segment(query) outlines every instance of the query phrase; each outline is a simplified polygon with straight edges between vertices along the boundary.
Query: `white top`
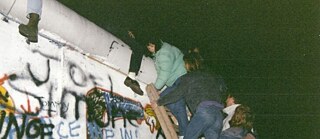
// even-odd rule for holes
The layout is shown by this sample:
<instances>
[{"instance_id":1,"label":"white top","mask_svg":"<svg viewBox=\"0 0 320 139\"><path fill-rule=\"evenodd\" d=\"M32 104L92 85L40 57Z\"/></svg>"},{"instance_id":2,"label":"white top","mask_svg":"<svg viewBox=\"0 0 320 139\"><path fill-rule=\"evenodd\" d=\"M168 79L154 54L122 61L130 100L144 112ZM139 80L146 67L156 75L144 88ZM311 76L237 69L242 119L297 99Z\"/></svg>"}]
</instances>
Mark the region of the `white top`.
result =
<instances>
[{"instance_id":1,"label":"white top","mask_svg":"<svg viewBox=\"0 0 320 139\"><path fill-rule=\"evenodd\" d=\"M227 114L228 115L223 121L223 126L222 131L226 130L226 129L230 128L230 126L229 122L234 114L236 108L240 105L242 104L234 104L232 105L227 107L223 109L223 112Z\"/></svg>"}]
</instances>

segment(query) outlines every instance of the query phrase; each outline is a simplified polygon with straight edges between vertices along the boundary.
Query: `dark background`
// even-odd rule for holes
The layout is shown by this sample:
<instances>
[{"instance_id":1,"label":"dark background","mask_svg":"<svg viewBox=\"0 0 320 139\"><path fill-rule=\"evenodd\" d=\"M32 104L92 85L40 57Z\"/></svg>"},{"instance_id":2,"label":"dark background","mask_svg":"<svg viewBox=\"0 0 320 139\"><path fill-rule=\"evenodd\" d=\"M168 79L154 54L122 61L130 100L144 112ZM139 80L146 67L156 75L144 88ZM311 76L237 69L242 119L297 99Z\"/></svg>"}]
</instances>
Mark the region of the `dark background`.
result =
<instances>
[{"instance_id":1,"label":"dark background","mask_svg":"<svg viewBox=\"0 0 320 139\"><path fill-rule=\"evenodd\" d=\"M151 0L59 0L59 1L104 29L121 38L128 30L133 31L137 38L143 38L154 33L159 34L163 40L183 49L198 46L211 71L221 74L225 79L231 92L235 94L240 99L241 103L249 105L256 114L256 127L261 139L315 139L320 137L320 110L318 106L320 101L320 47L320 0L314 0L210 0L193 1L163 0L159 1Z\"/></svg>"}]
</instances>

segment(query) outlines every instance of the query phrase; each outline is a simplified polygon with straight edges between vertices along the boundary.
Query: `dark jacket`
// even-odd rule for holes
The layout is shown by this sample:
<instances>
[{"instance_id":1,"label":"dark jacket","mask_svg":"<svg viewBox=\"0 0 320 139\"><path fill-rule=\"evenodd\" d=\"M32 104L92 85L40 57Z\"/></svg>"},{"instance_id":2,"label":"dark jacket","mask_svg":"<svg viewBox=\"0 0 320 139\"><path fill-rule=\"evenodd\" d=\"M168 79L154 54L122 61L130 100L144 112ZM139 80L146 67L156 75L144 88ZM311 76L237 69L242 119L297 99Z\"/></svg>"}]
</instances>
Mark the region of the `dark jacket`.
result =
<instances>
[{"instance_id":1,"label":"dark jacket","mask_svg":"<svg viewBox=\"0 0 320 139\"><path fill-rule=\"evenodd\" d=\"M257 139L256 137L253 133L249 132L246 130L240 127L231 127L227 129L222 132L219 139Z\"/></svg>"},{"instance_id":2,"label":"dark jacket","mask_svg":"<svg viewBox=\"0 0 320 139\"><path fill-rule=\"evenodd\" d=\"M160 105L164 105L175 102L181 99L185 99L186 102L190 109L191 113L195 113L198 105L202 102L205 101L215 101L222 105L222 101L221 99L226 87L223 80L220 76L208 74L208 73L197 71L195 71L187 74L181 77L181 80L177 88L172 92L162 97L158 100L158 104Z\"/></svg>"}]
</instances>

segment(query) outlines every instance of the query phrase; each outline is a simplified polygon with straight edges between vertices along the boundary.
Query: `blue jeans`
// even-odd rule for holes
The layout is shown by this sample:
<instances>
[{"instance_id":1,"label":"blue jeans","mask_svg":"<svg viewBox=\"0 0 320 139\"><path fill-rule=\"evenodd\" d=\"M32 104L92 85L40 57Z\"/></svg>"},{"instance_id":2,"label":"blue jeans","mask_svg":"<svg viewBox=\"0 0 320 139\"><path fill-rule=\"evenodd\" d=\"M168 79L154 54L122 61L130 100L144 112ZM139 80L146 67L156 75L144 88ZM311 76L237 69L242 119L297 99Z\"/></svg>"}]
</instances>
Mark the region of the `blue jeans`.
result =
<instances>
[{"instance_id":1,"label":"blue jeans","mask_svg":"<svg viewBox=\"0 0 320 139\"><path fill-rule=\"evenodd\" d=\"M221 131L222 130L223 118L221 111L221 110L216 107L212 105L208 106L198 106L196 112L191 119L186 131L186 135L185 135L184 139L198 139L203 133L205 137L205 139L218 139Z\"/></svg>"},{"instance_id":2,"label":"blue jeans","mask_svg":"<svg viewBox=\"0 0 320 139\"><path fill-rule=\"evenodd\" d=\"M178 122L179 130L179 134L180 136L184 136L186 132L186 130L188 123L188 119L187 115L186 106L184 99L181 99L176 102L165 105L171 112L174 115ZM180 78L179 77L171 87L167 87L161 94L160 92L160 98L171 92L177 87L180 82Z\"/></svg>"}]
</instances>

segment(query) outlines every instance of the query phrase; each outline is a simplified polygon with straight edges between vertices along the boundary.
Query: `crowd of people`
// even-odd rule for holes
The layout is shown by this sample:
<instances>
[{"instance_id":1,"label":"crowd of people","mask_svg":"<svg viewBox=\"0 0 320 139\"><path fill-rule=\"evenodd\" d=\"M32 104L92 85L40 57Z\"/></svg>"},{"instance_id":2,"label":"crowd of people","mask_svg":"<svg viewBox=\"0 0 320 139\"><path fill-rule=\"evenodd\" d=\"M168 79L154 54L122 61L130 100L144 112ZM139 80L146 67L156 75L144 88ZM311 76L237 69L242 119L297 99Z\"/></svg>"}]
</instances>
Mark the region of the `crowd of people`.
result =
<instances>
[{"instance_id":1,"label":"crowd of people","mask_svg":"<svg viewBox=\"0 0 320 139\"><path fill-rule=\"evenodd\" d=\"M153 108L159 105L165 105L172 113L178 121L179 131L179 138L190 139L197 139L203 136L207 139L256 139L257 136L253 129L254 115L249 107L238 103L236 98L231 94L227 94L227 88L223 79L220 75L205 71L204 61L197 47L191 49L187 51L183 52L175 46L163 41L157 36L150 35L146 41L138 43L133 33L128 31L126 42L133 50L128 77L125 79L124 84L132 89L136 94L143 95L143 92L140 87L139 83L135 80L135 76L138 72L144 50L142 49L147 49L149 54L145 54L151 57L154 61L157 73L156 81L153 83L156 89L160 92L158 101L151 102ZM27 17L30 21L26 24L19 24L19 30L20 34L26 37L31 42L38 42L38 24L40 20L42 9L42 0L27 0ZM187 108L192 116L188 121ZM145 44L146 48L140 46Z\"/></svg>"},{"instance_id":2,"label":"crowd of people","mask_svg":"<svg viewBox=\"0 0 320 139\"><path fill-rule=\"evenodd\" d=\"M203 66L203 59L199 52L199 48L193 48L186 53L183 57L184 65L187 73L180 76L175 80L179 80L173 89L171 86L171 92L164 94L160 93L160 99L156 102L151 102L153 107L157 107L157 105L162 105L167 106L175 104L182 101L184 102L182 107L187 107L190 111L192 115L190 121L185 121L181 127L179 121L187 116L181 113L186 113L182 110L183 108L177 110L168 108L173 112L177 112L181 114L177 115L173 115L178 119L179 129L179 138L190 139L196 139L203 136L207 139L253 139L257 138L255 133L253 133L253 126L254 116L248 106L244 105L238 104L235 97L230 94L227 94L227 87L222 77L217 74L208 72ZM169 65L174 65L175 61L163 60ZM155 58L155 63L159 66L157 70L163 69L157 60ZM175 72L173 68L169 68L169 75ZM170 52L166 53L166 57L171 57ZM160 55L155 52L154 55ZM176 56L174 60L178 60ZM228 115L225 117L222 115Z\"/></svg>"},{"instance_id":3,"label":"crowd of people","mask_svg":"<svg viewBox=\"0 0 320 139\"><path fill-rule=\"evenodd\" d=\"M164 105L170 110L178 121L179 133L179 138L190 139L197 139L203 136L207 139L256 139L257 135L253 131L254 116L251 110L248 106L237 103L236 98L230 94L227 93L227 87L223 78L219 75L214 73L208 72L203 64L204 60L200 54L199 49L196 47L189 50L184 53L176 47L156 37L151 37L144 43L149 51L148 57L149 55L154 61L157 72L157 77L154 83L155 88L159 90L159 99L155 102L151 102L152 106ZM187 109L189 110L192 116L190 120L188 120ZM162 91L161 91L164 86L167 87Z\"/></svg>"},{"instance_id":4,"label":"crowd of people","mask_svg":"<svg viewBox=\"0 0 320 139\"><path fill-rule=\"evenodd\" d=\"M197 48L194 49L190 50L183 57L183 59L187 73L179 77L179 84L169 94L163 95L160 92L160 99L156 102L151 102L153 107L157 107L157 105L163 105L165 106L174 104L180 101L184 101L186 106L190 111L192 115L190 121L187 121L187 126L179 126L179 131L184 131L179 133L179 138L192 139L196 139L203 136L207 139L255 139L257 135L253 133L253 123L254 117L249 107L237 103L236 98L227 93L227 87L222 77L216 74L207 72L205 68L202 66L203 60ZM183 118L180 113L180 118L175 115L176 119ZM228 115L225 117L222 115Z\"/></svg>"}]
</instances>

